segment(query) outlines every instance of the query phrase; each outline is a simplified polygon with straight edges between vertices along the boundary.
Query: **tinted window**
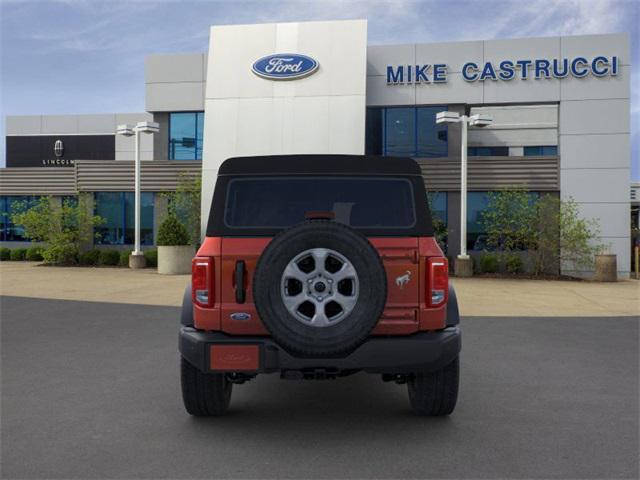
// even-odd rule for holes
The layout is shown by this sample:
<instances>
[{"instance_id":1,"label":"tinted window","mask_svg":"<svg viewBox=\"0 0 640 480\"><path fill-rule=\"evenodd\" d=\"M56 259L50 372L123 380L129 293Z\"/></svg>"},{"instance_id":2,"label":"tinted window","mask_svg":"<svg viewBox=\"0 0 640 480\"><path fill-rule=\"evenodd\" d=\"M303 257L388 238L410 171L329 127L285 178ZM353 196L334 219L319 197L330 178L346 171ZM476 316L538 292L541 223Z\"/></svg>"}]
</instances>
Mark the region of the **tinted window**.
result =
<instances>
[{"instance_id":1,"label":"tinted window","mask_svg":"<svg viewBox=\"0 0 640 480\"><path fill-rule=\"evenodd\" d=\"M333 212L336 221L358 228L409 228L415 225L415 215L412 186L408 180L397 178L281 178L237 179L231 181L228 187L225 215L225 222L228 227L237 228L283 228L305 221L305 214L312 212Z\"/></svg>"},{"instance_id":2,"label":"tinted window","mask_svg":"<svg viewBox=\"0 0 640 480\"><path fill-rule=\"evenodd\" d=\"M468 147L468 156L509 156L509 147L503 146L497 147Z\"/></svg>"},{"instance_id":3,"label":"tinted window","mask_svg":"<svg viewBox=\"0 0 640 480\"><path fill-rule=\"evenodd\" d=\"M134 192L96 192L95 197L95 214L103 218L105 222L95 229L99 236L95 243L112 245L121 244L133 244L135 235L134 228L135 215L134 208ZM146 245L153 245L154 194L150 192L141 192L141 244Z\"/></svg>"},{"instance_id":4,"label":"tinted window","mask_svg":"<svg viewBox=\"0 0 640 480\"><path fill-rule=\"evenodd\" d=\"M557 146L527 146L523 148L524 152L524 156L557 156Z\"/></svg>"},{"instance_id":5,"label":"tinted window","mask_svg":"<svg viewBox=\"0 0 640 480\"><path fill-rule=\"evenodd\" d=\"M436 124L436 113L447 109L441 105L432 107L371 107L367 109L366 136L366 153L378 155L423 157L424 158L448 157L447 124Z\"/></svg>"},{"instance_id":6,"label":"tinted window","mask_svg":"<svg viewBox=\"0 0 640 480\"><path fill-rule=\"evenodd\" d=\"M198 160L202 158L202 146L203 132L204 112L180 112L178 113L171 113L169 119L169 160Z\"/></svg>"}]
</instances>

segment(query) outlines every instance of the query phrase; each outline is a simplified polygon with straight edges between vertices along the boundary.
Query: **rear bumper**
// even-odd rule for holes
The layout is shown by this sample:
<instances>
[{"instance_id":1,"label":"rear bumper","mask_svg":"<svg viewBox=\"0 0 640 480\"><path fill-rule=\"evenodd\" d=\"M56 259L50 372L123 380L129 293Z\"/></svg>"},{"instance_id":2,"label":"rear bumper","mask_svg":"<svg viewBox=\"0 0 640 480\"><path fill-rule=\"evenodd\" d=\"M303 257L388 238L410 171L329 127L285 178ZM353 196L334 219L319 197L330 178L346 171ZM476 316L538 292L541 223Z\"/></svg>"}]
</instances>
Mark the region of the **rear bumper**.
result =
<instances>
[{"instance_id":1,"label":"rear bumper","mask_svg":"<svg viewBox=\"0 0 640 480\"><path fill-rule=\"evenodd\" d=\"M243 371L249 373L268 373L284 371L311 371L315 370L336 371L362 370L371 373L399 374L420 371L432 371L440 369L456 358L461 348L461 332L459 326L452 326L436 332L422 332L407 336L371 337L355 350L346 356L334 358L300 358L292 355L280 347L269 337L249 337L231 336L218 332L203 332L190 327L182 326L180 330L179 349L182 356L202 372ZM217 346L240 347L230 360L239 361L243 368L216 367L216 359L211 356ZM250 363L242 363L245 359Z\"/></svg>"}]
</instances>

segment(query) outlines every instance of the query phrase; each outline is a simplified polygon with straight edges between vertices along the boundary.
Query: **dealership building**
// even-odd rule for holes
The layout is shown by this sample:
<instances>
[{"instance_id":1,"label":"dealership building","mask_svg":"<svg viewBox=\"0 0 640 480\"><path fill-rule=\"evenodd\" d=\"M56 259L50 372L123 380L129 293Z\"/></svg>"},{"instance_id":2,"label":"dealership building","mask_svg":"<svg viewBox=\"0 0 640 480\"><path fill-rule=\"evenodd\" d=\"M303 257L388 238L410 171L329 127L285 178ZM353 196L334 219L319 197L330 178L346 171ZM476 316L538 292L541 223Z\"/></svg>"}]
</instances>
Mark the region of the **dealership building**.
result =
<instances>
[{"instance_id":1,"label":"dealership building","mask_svg":"<svg viewBox=\"0 0 640 480\"><path fill-rule=\"evenodd\" d=\"M576 200L583 217L599 220L601 239L618 258L619 277L630 276L630 50L628 34L619 34L392 45L367 45L367 21L366 20L213 26L207 53L150 55L145 61L145 112L134 114L11 116L6 118L6 168L0 170L1 245L11 246L23 242L21 227L12 224L8 214L14 202L44 195L63 197L84 194L93 199L95 211L106 219L98 244L125 247L133 242L133 138L115 135L117 124L154 121L160 124L160 133L142 136L142 244L153 245L158 224L167 207L164 192L174 190L183 175L202 175L203 219L207 217L217 170L226 157L277 154L364 154L413 157L420 164L426 186L432 194L432 211L448 226L447 255L459 254L461 125L436 123L436 113L443 111L491 115L493 124L483 128L470 127L468 138L468 169L467 248L473 253L486 247L481 215L488 202L488 192L506 187L524 188L536 195L548 193Z\"/></svg>"}]
</instances>

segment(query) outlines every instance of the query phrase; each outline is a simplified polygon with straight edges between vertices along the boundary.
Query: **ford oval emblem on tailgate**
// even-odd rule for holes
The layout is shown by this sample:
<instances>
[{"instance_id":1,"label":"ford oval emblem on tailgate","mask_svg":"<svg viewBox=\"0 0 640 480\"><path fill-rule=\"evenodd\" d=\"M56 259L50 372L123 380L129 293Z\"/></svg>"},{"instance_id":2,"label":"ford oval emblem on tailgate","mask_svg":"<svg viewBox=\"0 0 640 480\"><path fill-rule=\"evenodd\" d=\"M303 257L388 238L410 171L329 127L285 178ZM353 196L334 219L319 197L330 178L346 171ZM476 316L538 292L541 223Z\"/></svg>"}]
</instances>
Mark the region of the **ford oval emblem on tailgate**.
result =
<instances>
[{"instance_id":1,"label":"ford oval emblem on tailgate","mask_svg":"<svg viewBox=\"0 0 640 480\"><path fill-rule=\"evenodd\" d=\"M236 312L229 315L232 320L239 321L246 321L251 319L251 315L249 313L243 312Z\"/></svg>"},{"instance_id":2,"label":"ford oval emblem on tailgate","mask_svg":"<svg viewBox=\"0 0 640 480\"><path fill-rule=\"evenodd\" d=\"M317 61L305 55L284 53L269 55L261 58L254 62L252 69L253 73L265 79L278 80L293 80L303 78L312 74L318 69L319 65Z\"/></svg>"}]
</instances>

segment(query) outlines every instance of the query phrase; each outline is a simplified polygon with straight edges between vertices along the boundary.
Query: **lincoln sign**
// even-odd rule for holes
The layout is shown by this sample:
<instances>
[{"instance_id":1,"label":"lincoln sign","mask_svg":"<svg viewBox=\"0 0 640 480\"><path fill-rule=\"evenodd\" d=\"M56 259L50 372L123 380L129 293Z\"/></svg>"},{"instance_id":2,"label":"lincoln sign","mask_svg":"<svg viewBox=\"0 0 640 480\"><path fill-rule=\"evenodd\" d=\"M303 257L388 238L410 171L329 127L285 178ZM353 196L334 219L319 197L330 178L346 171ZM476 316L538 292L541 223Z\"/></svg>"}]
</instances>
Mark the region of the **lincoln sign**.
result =
<instances>
[{"instance_id":1,"label":"lincoln sign","mask_svg":"<svg viewBox=\"0 0 640 480\"><path fill-rule=\"evenodd\" d=\"M577 78L583 78L589 76L599 77L614 76L618 75L620 66L619 56L597 56L592 58L580 57L556 59L541 59L505 60L498 62L467 62L463 64L461 71L463 79L467 82L486 81L508 81L515 80L563 78L570 76ZM392 85L398 84L447 83L448 68L447 64L417 64L411 65L386 66L386 83Z\"/></svg>"}]
</instances>

